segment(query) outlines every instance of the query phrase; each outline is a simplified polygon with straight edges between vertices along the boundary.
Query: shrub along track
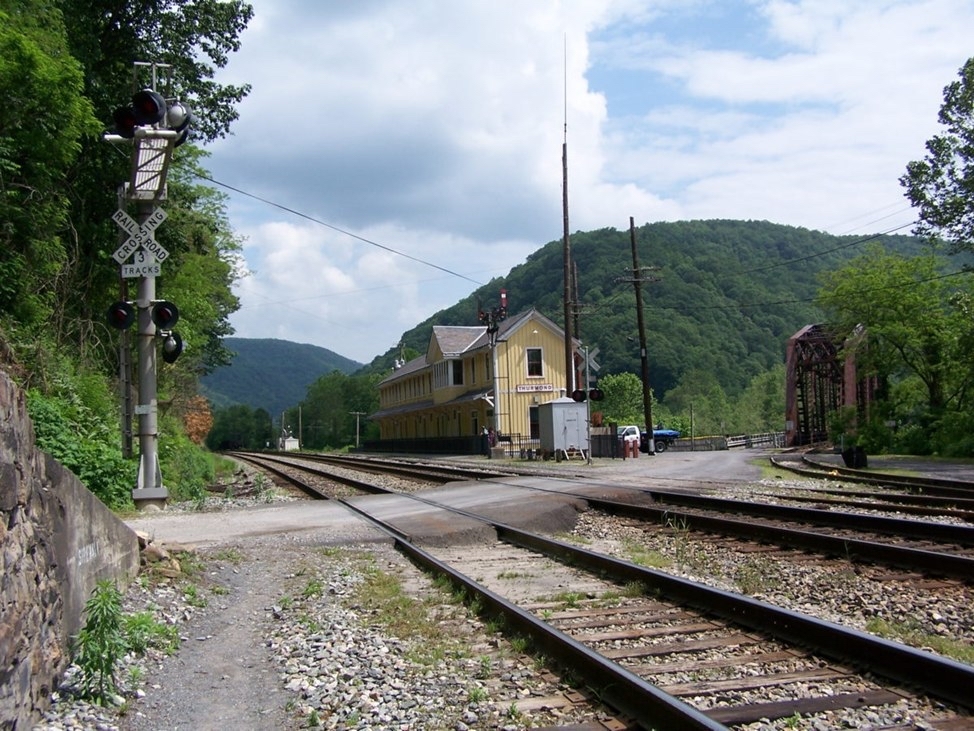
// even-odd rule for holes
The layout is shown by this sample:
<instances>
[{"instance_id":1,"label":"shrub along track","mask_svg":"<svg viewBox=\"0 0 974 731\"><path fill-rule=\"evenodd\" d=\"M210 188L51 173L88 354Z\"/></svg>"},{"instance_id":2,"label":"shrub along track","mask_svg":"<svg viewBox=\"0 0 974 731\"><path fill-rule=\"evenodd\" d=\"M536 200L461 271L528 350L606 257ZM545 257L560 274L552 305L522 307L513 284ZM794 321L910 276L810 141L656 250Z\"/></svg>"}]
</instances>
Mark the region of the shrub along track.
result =
<instances>
[{"instance_id":1,"label":"shrub along track","mask_svg":"<svg viewBox=\"0 0 974 731\"><path fill-rule=\"evenodd\" d=\"M937 704L912 697L911 687L948 703L970 704L974 668L924 652L617 559L507 525L471 512L444 506L422 495L396 495L383 498L384 529L394 536L396 547L418 565L444 575L467 592L474 604L503 617L508 629L591 687L601 699L645 728L721 728L723 724L743 724L767 718L905 702L909 699L930 712L929 727L963 727L966 711L932 710ZM405 526L416 527L417 500L424 504L428 520L487 522L500 540L481 550L446 548L428 551L408 539ZM484 585L485 577L506 575L516 589L507 597ZM369 501L342 502L371 522ZM561 587L562 603L550 601L552 585ZM584 606L567 606L586 596L595 598ZM345 473L340 480L347 484L354 481ZM412 522L396 519L409 513ZM660 681L669 693L652 684ZM441 515L449 509L454 518Z\"/></svg>"}]
</instances>

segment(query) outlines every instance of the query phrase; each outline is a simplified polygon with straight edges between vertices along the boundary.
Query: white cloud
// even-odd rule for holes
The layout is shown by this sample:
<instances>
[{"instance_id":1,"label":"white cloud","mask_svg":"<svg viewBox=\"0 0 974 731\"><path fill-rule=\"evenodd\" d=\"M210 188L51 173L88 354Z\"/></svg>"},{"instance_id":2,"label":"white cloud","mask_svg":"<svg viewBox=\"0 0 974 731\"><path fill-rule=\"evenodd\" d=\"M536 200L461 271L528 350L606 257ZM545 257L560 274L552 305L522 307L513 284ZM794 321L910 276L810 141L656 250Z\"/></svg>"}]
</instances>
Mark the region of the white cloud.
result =
<instances>
[{"instance_id":1,"label":"white cloud","mask_svg":"<svg viewBox=\"0 0 974 731\"><path fill-rule=\"evenodd\" d=\"M847 4L828 0L656 0L613 0L568 4L556 0L441 2L255 0L256 17L221 81L253 84L232 137L211 146L214 178L328 224L322 225L243 196L231 195L230 220L248 240L244 253L254 274L240 284L244 308L232 319L240 335L309 341L364 362L393 346L402 332L514 266L543 244L562 236L561 152L568 119L570 229L625 228L631 215L639 222L701 217L756 218L823 229L863 221L904 201L896 179L935 129L941 91L967 58L974 8L964 0L877 0Z\"/></svg>"}]
</instances>

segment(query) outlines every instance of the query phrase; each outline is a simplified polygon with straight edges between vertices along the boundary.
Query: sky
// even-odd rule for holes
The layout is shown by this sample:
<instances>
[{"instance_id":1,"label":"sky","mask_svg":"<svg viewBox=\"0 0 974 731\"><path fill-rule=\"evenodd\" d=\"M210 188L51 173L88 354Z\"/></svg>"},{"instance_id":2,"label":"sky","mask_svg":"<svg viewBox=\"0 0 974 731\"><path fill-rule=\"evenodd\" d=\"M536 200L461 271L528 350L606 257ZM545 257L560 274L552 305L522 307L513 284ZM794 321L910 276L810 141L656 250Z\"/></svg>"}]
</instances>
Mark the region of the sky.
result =
<instances>
[{"instance_id":1,"label":"sky","mask_svg":"<svg viewBox=\"0 0 974 731\"><path fill-rule=\"evenodd\" d=\"M238 337L277 338L321 346L363 364L397 346L401 334L526 260L531 253L563 236L562 150L567 149L570 232L662 221L723 218L767 221L839 234L908 233L914 217L899 182L909 161L923 158L925 141L941 130L937 118L944 90L973 52L974 2L967 0L413 0L250 0L256 14L216 81L253 86L230 136L207 146L207 166L227 198L227 218L243 244L242 278L235 290L242 306L230 319ZM518 292L508 292L510 310L519 313Z\"/></svg>"}]
</instances>

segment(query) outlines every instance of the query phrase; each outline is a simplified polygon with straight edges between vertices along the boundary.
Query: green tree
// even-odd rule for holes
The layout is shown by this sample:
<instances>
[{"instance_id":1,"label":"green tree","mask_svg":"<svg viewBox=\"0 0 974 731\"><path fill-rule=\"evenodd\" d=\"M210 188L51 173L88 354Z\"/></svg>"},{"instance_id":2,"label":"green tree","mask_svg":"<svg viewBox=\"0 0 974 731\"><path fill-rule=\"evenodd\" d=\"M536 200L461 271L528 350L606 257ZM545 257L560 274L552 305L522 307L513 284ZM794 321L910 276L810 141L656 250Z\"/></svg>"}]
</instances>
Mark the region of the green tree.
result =
<instances>
[{"instance_id":1,"label":"green tree","mask_svg":"<svg viewBox=\"0 0 974 731\"><path fill-rule=\"evenodd\" d=\"M748 386L734 402L733 412L734 424L732 431L742 433L754 433L779 431L783 428L785 409L785 365L781 364L754 377Z\"/></svg>"},{"instance_id":2,"label":"green tree","mask_svg":"<svg viewBox=\"0 0 974 731\"><path fill-rule=\"evenodd\" d=\"M0 135L0 314L28 326L47 319L53 304L53 282L68 258L62 237L70 208L70 186L65 171L74 164L82 150L81 140L94 137L98 129L90 102L83 95L83 77L80 65L67 53L67 40L60 14L46 2L20 2L0 1Z\"/></svg>"},{"instance_id":3,"label":"green tree","mask_svg":"<svg viewBox=\"0 0 974 731\"><path fill-rule=\"evenodd\" d=\"M236 116L235 106L246 94L249 88L214 83L215 71L227 64L229 53L239 48L239 37L254 13L250 5L238 0L147 0L137 3L118 3L111 0L55 0L54 4L63 16L70 51L84 70L84 91L104 129L109 126L113 109L127 102L133 91L133 61L149 61L170 64L172 84L163 90L188 102L195 112L192 139L209 141L225 135ZM71 302L71 306L54 312L49 324L59 345L76 348L79 354L109 366L114 362L114 349L106 346L103 314L106 304L117 297L117 270L110 257L118 242L118 231L110 218L117 206L116 192L120 183L130 177L130 160L126 147L118 149L97 137L81 138L82 153L74 166L67 166L64 172L73 192L68 226L64 231L65 261L57 279L57 302ZM169 200L163 203L172 220L184 204L192 207L198 196L184 187L180 196L179 167L182 161L194 161L191 144L181 146L174 156ZM157 231L166 248L180 240L174 235L179 222L170 220ZM164 268L165 277L173 277L178 253L171 250L173 261ZM136 79L140 87L151 83L146 71ZM196 341L194 348L205 354L209 341ZM205 205L192 208L199 217L209 212ZM197 244L196 238L187 238L181 251ZM207 257L213 250L194 250Z\"/></svg>"},{"instance_id":4,"label":"green tree","mask_svg":"<svg viewBox=\"0 0 974 731\"><path fill-rule=\"evenodd\" d=\"M684 373L676 387L667 392L664 402L665 409L670 413L676 415L685 415L686 422L690 421L689 417L692 413L694 435L721 435L736 431L732 410L727 397L715 375L710 371L699 369L693 369Z\"/></svg>"},{"instance_id":5,"label":"green tree","mask_svg":"<svg viewBox=\"0 0 974 731\"><path fill-rule=\"evenodd\" d=\"M260 449L264 447L264 443L259 441L261 437L266 438L266 431L261 431L258 436L256 427L257 421L253 409L246 405L237 404L215 412L213 426L206 439L206 445L213 451L244 449Z\"/></svg>"},{"instance_id":6,"label":"green tree","mask_svg":"<svg viewBox=\"0 0 974 731\"><path fill-rule=\"evenodd\" d=\"M851 334L861 329L866 337L856 350L857 361L866 374L874 374L896 386L916 379L922 384L924 400L922 407L926 415L936 418L945 412L969 408L973 374L970 357L974 328L971 312L974 290L967 276L945 275L945 261L932 253L915 257L903 257L887 253L881 246L875 246L843 268L823 276L819 301L837 332ZM904 419L911 414L899 413Z\"/></svg>"},{"instance_id":7,"label":"green tree","mask_svg":"<svg viewBox=\"0 0 974 731\"><path fill-rule=\"evenodd\" d=\"M599 379L599 387L604 393L604 400L597 404L593 404L592 408L602 411L604 422L614 422L620 425L626 425L631 424L643 427L644 415L643 416L642 383L638 376L629 372L607 375Z\"/></svg>"},{"instance_id":8,"label":"green tree","mask_svg":"<svg viewBox=\"0 0 974 731\"><path fill-rule=\"evenodd\" d=\"M918 234L942 239L949 242L952 251L974 251L974 58L970 58L959 71L959 79L945 87L938 119L945 131L932 137L926 144L927 154L923 160L909 162L906 174L899 180L906 190L906 195L918 212L919 220L916 230Z\"/></svg>"}]
</instances>

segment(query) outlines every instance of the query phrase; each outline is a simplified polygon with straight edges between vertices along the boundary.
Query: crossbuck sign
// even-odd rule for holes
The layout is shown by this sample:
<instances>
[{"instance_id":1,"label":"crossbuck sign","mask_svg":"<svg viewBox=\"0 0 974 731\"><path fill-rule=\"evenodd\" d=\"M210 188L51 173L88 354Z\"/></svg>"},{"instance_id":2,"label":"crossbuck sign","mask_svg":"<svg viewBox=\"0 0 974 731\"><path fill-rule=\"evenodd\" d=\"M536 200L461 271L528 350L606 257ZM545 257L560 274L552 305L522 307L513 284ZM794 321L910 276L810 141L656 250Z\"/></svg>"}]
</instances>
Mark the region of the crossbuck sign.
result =
<instances>
[{"instance_id":1,"label":"crossbuck sign","mask_svg":"<svg viewBox=\"0 0 974 731\"><path fill-rule=\"evenodd\" d=\"M124 231L129 234L129 238L113 253L113 257L119 265L123 264L132 254L141 249L154 257L157 262L161 263L169 256L169 252L154 239L153 232L168 216L162 208L157 208L146 220L141 226L122 209L116 210L111 219Z\"/></svg>"}]
</instances>

